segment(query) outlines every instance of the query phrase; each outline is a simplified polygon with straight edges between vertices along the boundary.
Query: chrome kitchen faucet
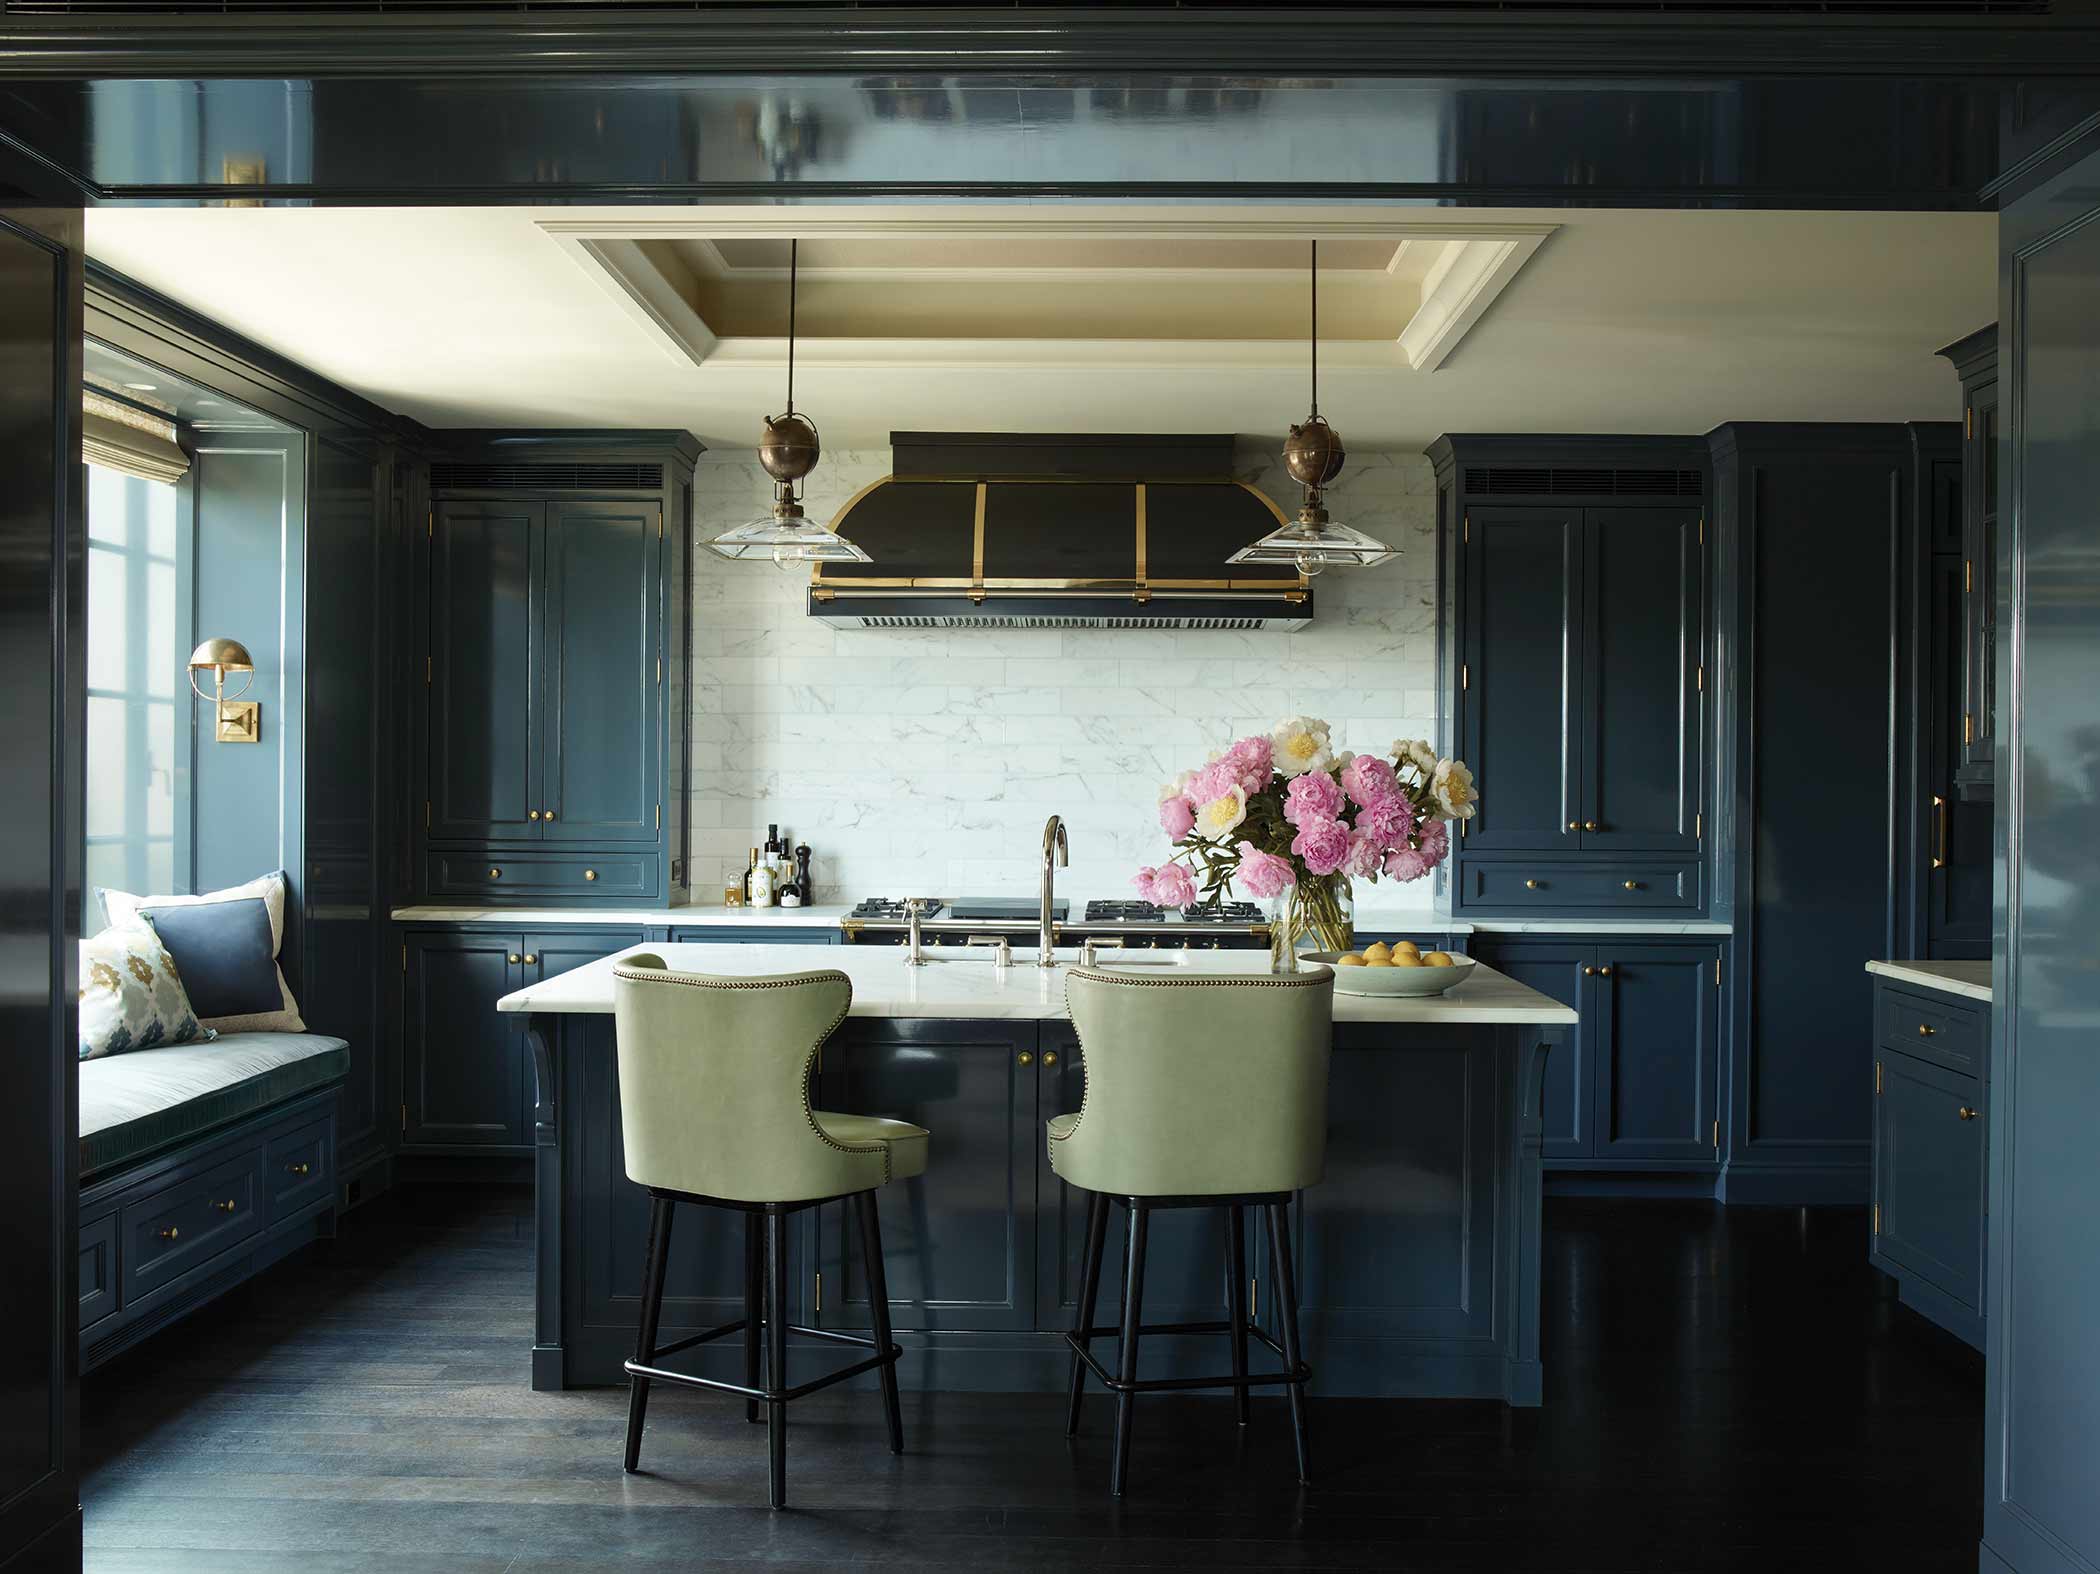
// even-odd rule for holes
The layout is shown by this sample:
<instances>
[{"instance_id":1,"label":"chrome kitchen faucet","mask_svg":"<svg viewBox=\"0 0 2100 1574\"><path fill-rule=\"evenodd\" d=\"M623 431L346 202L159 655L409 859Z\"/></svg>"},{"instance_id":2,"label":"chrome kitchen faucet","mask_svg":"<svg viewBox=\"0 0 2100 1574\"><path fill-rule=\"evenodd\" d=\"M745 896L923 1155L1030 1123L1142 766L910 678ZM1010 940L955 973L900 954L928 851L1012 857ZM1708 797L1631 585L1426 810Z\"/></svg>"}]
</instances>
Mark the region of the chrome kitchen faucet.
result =
<instances>
[{"instance_id":1,"label":"chrome kitchen faucet","mask_svg":"<svg viewBox=\"0 0 2100 1574\"><path fill-rule=\"evenodd\" d=\"M1054 954L1055 939L1052 919L1054 899L1055 866L1069 864L1068 838L1060 816L1052 814L1046 823L1043 839L1043 867L1040 898L1038 967L1051 968L1059 965Z\"/></svg>"}]
</instances>

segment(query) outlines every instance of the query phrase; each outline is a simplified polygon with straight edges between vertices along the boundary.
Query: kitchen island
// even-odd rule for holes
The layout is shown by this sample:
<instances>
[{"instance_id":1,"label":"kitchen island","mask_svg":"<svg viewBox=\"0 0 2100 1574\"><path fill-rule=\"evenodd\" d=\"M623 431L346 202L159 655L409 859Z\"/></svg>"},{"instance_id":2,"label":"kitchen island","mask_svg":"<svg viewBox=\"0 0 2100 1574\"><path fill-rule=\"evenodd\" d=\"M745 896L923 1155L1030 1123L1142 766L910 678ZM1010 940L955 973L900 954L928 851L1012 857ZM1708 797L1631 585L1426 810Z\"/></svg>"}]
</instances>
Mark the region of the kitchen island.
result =
<instances>
[{"instance_id":1,"label":"kitchen island","mask_svg":"<svg viewBox=\"0 0 2100 1574\"><path fill-rule=\"evenodd\" d=\"M612 1016L614 963L637 950L656 951L675 969L741 977L834 968L853 980L853 1008L817 1057L812 1101L822 1108L907 1118L933 1133L927 1174L881 1192L892 1320L905 1353L899 1380L926 1390L1056 1391L1065 1384L1086 1204L1048 1169L1043 1122L1080 1106L1082 1062L1065 1008L1063 968L1041 969L1027 950L1002 969L987 950L908 967L896 949L676 943L625 949L502 998L499 1011L525 1016L537 1075L535 1389L624 1382L640 1294L646 1195L624 1177ZM1574 1011L1482 965L1450 995L1420 1000L1336 994L1326 1182L1299 1197L1294 1225L1303 1332L1319 1395L1541 1398L1538 1340L1542 1070L1549 1050L1577 1020ZM663 1336L670 1339L741 1316L742 1221L697 1208L681 1218L668 1270ZM849 1210L833 1204L795 1216L789 1263L797 1323L853 1331L868 1327L864 1283ZM1223 1228L1211 1209L1165 1214L1152 1226L1147 1318L1191 1323L1225 1316ZM1217 1354L1195 1339L1146 1341L1147 1374L1215 1369ZM1213 972L1265 972L1267 953L1224 952L1124 964ZM1255 1315L1273 1322L1267 1267L1254 1274ZM737 1355L706 1346L697 1354L722 1363L722 1376ZM1112 1266L1101 1294L1118 1294Z\"/></svg>"}]
</instances>

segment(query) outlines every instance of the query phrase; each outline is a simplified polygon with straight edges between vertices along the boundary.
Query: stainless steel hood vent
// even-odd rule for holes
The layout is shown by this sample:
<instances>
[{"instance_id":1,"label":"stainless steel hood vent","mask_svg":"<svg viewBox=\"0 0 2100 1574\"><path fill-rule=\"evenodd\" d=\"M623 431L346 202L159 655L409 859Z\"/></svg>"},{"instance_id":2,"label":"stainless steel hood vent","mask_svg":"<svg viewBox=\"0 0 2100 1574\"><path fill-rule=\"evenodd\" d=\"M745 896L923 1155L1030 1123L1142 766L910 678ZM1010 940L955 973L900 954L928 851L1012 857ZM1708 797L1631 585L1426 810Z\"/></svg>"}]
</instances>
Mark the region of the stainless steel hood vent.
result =
<instances>
[{"instance_id":1,"label":"stainless steel hood vent","mask_svg":"<svg viewBox=\"0 0 2100 1574\"><path fill-rule=\"evenodd\" d=\"M857 628L985 628L1290 629L1307 625L1314 611L1310 583L1290 567L1225 566L1230 553L1274 529L1285 517L1270 499L1232 476L1232 437L1187 437L892 433L894 473L856 493L833 520L834 529L869 552L870 563L822 563L813 569L808 612L831 626Z\"/></svg>"}]
</instances>

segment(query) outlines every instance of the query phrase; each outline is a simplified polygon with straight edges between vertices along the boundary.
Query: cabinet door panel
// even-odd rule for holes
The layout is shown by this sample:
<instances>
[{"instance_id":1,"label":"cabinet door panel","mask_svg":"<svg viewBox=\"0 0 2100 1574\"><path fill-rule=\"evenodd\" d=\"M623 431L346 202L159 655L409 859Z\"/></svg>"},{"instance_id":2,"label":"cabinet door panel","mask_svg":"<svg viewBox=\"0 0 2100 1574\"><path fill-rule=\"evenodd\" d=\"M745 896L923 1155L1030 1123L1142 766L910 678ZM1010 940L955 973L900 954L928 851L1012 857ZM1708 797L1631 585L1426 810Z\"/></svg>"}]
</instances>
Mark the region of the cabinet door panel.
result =
<instances>
[{"instance_id":1,"label":"cabinet door panel","mask_svg":"<svg viewBox=\"0 0 2100 1574\"><path fill-rule=\"evenodd\" d=\"M1704 946L1600 945L1594 1059L1595 1153L1598 1158L1674 1159L1704 1167L1716 1163L1718 988L1715 978L1717 950Z\"/></svg>"},{"instance_id":2,"label":"cabinet door panel","mask_svg":"<svg viewBox=\"0 0 2100 1574\"><path fill-rule=\"evenodd\" d=\"M535 932L524 934L519 987L547 981L623 949L642 944L646 935L642 929L594 928L589 930L562 932ZM537 1072L527 1048L520 1048L524 1072L522 1079L521 1130L530 1135L534 1128L539 1097ZM522 1040L525 1019L512 1017L505 1019Z\"/></svg>"},{"instance_id":3,"label":"cabinet door panel","mask_svg":"<svg viewBox=\"0 0 2100 1574\"><path fill-rule=\"evenodd\" d=\"M519 952L518 936L464 933L411 935L406 989L403 1096L406 1107L404 1145L511 1147L523 1150L529 1141L524 1044L514 1022L496 1014L496 1001L521 983L520 969L508 959Z\"/></svg>"},{"instance_id":4,"label":"cabinet door panel","mask_svg":"<svg viewBox=\"0 0 2100 1574\"><path fill-rule=\"evenodd\" d=\"M1970 437L1964 448L1968 505L1965 511L1964 544L1968 588L1965 600L1964 693L1960 780L1979 795L1988 795L1993 777L1996 685L1996 604L1998 497L1999 400L1997 384L1991 381L1971 389L1969 401Z\"/></svg>"},{"instance_id":5,"label":"cabinet door panel","mask_svg":"<svg viewBox=\"0 0 2100 1574\"><path fill-rule=\"evenodd\" d=\"M1884 1052L1879 1058L1875 1148L1876 1250L1972 1307L1980 1307L1983 1263L1982 1209L1985 1129L1979 1080L1904 1055Z\"/></svg>"},{"instance_id":6,"label":"cabinet door panel","mask_svg":"<svg viewBox=\"0 0 2100 1574\"><path fill-rule=\"evenodd\" d=\"M1926 835L1924 893L1927 956L1937 959L1987 959L1990 953L1992 886L1992 812L1988 801L1960 798L1956 788L1965 652L1962 628L1965 562L1959 555L1936 555L1931 561L1928 580L1928 704L1925 780Z\"/></svg>"},{"instance_id":7,"label":"cabinet door panel","mask_svg":"<svg viewBox=\"0 0 2100 1574\"><path fill-rule=\"evenodd\" d=\"M1699 511L1694 509L1591 508L1585 514L1585 572L1582 845L1585 850L1690 851L1697 846L1703 694L1697 679L1703 651L1704 558Z\"/></svg>"},{"instance_id":8,"label":"cabinet door panel","mask_svg":"<svg viewBox=\"0 0 2100 1574\"><path fill-rule=\"evenodd\" d=\"M1467 849L1574 849L1578 844L1576 799L1580 741L1571 722L1580 712L1581 511L1544 508L1475 507L1465 520L1466 632L1462 655L1466 668L1461 705L1461 752L1488 789L1464 836Z\"/></svg>"},{"instance_id":9,"label":"cabinet door panel","mask_svg":"<svg viewBox=\"0 0 2100 1574\"><path fill-rule=\"evenodd\" d=\"M653 504L577 501L549 505L544 572L542 728L545 810L553 813L542 834L548 841L655 841L658 834L658 749L654 699L660 631L659 581L660 509Z\"/></svg>"},{"instance_id":10,"label":"cabinet door panel","mask_svg":"<svg viewBox=\"0 0 2100 1574\"><path fill-rule=\"evenodd\" d=\"M1067 1021L1042 1023L1041 1118L1032 1132L1040 1207L1037 1328L1062 1332L1073 1326L1083 1265L1089 1193L1065 1184L1049 1167L1044 1122L1055 1115L1079 1111L1084 1089L1084 1069L1076 1035ZM1146 1322L1217 1321L1227 1318L1228 1221L1220 1208L1159 1210L1148 1224L1144 1306ZM1122 1290L1128 1211L1112 1203L1095 1326L1113 1325ZM1259 1274L1267 1250L1257 1214L1249 1213L1246 1236L1249 1277Z\"/></svg>"},{"instance_id":11,"label":"cabinet door panel","mask_svg":"<svg viewBox=\"0 0 2100 1574\"><path fill-rule=\"evenodd\" d=\"M1548 1054L1544 1072L1544 1155L1547 1159L1591 1157L1593 1153L1593 1087L1595 1079L1591 1062L1594 982L1597 953L1593 946L1558 943L1476 941L1471 950L1477 959L1578 1012L1581 1019Z\"/></svg>"},{"instance_id":12,"label":"cabinet door panel","mask_svg":"<svg viewBox=\"0 0 2100 1574\"><path fill-rule=\"evenodd\" d=\"M431 667L427 721L429 836L438 840L536 837L542 788L533 720L534 665L533 561L543 506L492 501L449 503L438 508L429 547Z\"/></svg>"},{"instance_id":13,"label":"cabinet door panel","mask_svg":"<svg viewBox=\"0 0 2100 1574\"><path fill-rule=\"evenodd\" d=\"M825 1047L817 1096L823 1109L900 1118L931 1132L928 1175L882 1186L878 1192L893 1327L909 1330L1003 1330L1032 1328L1035 1316L1036 1092L1035 1023L848 1022ZM822 1317L828 1326L867 1327L869 1316L858 1234L850 1208L836 1204L821 1211L818 1252L825 1283Z\"/></svg>"}]
</instances>

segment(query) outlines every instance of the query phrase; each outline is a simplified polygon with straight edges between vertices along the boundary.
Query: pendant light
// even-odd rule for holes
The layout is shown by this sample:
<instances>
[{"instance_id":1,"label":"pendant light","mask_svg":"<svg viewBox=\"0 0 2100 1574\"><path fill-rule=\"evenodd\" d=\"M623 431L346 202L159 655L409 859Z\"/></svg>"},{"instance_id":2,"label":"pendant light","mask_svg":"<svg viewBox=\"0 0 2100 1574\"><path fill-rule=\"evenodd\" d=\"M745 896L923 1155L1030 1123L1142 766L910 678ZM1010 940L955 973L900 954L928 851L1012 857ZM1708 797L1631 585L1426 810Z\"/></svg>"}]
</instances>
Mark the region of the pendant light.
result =
<instances>
[{"instance_id":1,"label":"pendant light","mask_svg":"<svg viewBox=\"0 0 2100 1574\"><path fill-rule=\"evenodd\" d=\"M775 484L775 500L768 515L729 529L706 543L715 551L730 559L769 559L780 566L808 562L869 562L868 554L830 529L805 518L799 484L820 460L820 439L813 422L794 410L793 393L799 241L790 239L790 302L787 366L787 399L785 413L766 418L757 450L759 462Z\"/></svg>"},{"instance_id":2,"label":"pendant light","mask_svg":"<svg viewBox=\"0 0 2100 1574\"><path fill-rule=\"evenodd\" d=\"M1282 455L1287 472L1306 489L1305 501L1295 519L1228 557L1228 564L1289 564L1310 578L1331 566L1370 567L1399 556L1399 551L1364 533L1332 521L1324 504L1324 489L1340 474L1346 454L1338 433L1318 412L1317 240L1311 242L1311 408L1306 422L1290 427Z\"/></svg>"}]
</instances>

